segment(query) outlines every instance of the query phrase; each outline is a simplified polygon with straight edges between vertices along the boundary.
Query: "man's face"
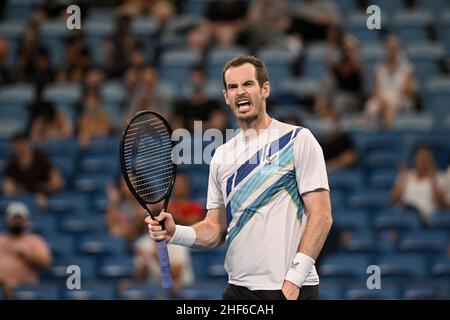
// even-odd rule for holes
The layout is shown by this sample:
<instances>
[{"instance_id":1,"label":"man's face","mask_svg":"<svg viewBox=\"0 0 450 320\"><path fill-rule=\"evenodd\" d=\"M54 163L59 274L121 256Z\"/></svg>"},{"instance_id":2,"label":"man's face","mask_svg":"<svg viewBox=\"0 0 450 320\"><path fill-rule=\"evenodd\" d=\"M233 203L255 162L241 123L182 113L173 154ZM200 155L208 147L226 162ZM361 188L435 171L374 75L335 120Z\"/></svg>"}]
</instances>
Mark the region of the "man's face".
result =
<instances>
[{"instance_id":1,"label":"man's face","mask_svg":"<svg viewBox=\"0 0 450 320\"><path fill-rule=\"evenodd\" d=\"M223 91L226 102L230 107L235 116L238 120L250 122L256 119L265 109L265 99L269 96L270 86L268 82L264 83L262 88L260 87L256 77L256 69L252 64L247 63L238 67L228 69L225 73L226 90Z\"/></svg>"}]
</instances>

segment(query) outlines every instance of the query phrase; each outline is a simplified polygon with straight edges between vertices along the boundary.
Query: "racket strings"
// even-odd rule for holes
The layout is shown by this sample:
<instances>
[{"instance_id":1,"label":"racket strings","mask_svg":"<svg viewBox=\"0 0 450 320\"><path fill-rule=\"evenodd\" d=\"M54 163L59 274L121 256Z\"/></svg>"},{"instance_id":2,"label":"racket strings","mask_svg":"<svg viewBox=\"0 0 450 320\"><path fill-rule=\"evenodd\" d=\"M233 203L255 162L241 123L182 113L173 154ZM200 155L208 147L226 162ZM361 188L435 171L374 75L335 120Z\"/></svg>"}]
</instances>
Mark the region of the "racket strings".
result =
<instances>
[{"instance_id":1,"label":"racket strings","mask_svg":"<svg viewBox=\"0 0 450 320\"><path fill-rule=\"evenodd\" d=\"M146 201L154 203L162 200L168 189L171 185L175 172L175 168L172 159L172 144L169 131L161 119L152 114L145 114L135 119L126 133L124 141L124 154L125 166L128 177L137 194Z\"/></svg>"}]
</instances>

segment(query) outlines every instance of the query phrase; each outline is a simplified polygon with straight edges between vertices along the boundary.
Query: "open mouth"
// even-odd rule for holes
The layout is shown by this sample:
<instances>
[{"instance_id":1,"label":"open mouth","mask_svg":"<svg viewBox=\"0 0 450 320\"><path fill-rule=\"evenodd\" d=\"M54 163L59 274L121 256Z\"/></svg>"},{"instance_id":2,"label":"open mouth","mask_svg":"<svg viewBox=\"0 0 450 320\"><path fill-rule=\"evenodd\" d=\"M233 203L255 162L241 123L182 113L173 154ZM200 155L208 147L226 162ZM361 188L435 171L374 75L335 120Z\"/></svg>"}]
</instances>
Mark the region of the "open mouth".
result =
<instances>
[{"instance_id":1,"label":"open mouth","mask_svg":"<svg viewBox=\"0 0 450 320\"><path fill-rule=\"evenodd\" d=\"M244 98L242 99L237 100L236 105L239 110L249 109L251 105L250 99Z\"/></svg>"}]
</instances>

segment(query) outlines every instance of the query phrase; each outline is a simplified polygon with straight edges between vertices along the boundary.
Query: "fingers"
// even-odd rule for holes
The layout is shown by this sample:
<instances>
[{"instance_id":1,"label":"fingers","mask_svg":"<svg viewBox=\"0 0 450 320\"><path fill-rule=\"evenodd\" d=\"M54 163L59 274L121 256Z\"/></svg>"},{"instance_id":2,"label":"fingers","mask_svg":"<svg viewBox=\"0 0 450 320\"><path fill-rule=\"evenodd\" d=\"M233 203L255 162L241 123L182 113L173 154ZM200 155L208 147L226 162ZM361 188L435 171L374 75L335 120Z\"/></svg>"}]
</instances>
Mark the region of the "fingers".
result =
<instances>
[{"instance_id":1,"label":"fingers","mask_svg":"<svg viewBox=\"0 0 450 320\"><path fill-rule=\"evenodd\" d=\"M164 211L161 211L160 213L155 219L159 222L170 216L170 214Z\"/></svg>"},{"instance_id":2,"label":"fingers","mask_svg":"<svg viewBox=\"0 0 450 320\"><path fill-rule=\"evenodd\" d=\"M157 241L165 240L168 234L166 230L154 231L150 229L150 225L149 227L149 234L151 239ZM162 228L160 227L159 227L160 229Z\"/></svg>"}]
</instances>

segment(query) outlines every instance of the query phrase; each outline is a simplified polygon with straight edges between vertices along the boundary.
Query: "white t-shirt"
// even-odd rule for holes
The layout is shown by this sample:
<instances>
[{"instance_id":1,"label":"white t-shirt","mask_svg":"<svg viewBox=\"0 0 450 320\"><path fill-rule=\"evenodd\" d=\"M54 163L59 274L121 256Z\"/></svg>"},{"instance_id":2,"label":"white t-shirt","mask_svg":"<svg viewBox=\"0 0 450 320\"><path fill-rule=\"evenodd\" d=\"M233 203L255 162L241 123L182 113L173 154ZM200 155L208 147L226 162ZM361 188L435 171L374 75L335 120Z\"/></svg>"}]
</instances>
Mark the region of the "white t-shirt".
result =
<instances>
[{"instance_id":1,"label":"white t-shirt","mask_svg":"<svg viewBox=\"0 0 450 320\"><path fill-rule=\"evenodd\" d=\"M418 179L417 174L414 169L408 172L408 176L406 186L402 195L402 202L415 208L419 211L423 218L426 222L430 222L432 216L436 211L438 207L434 199L432 183L434 182L429 178ZM437 178L437 183L439 187L445 190L445 179L442 173L438 173Z\"/></svg>"},{"instance_id":2,"label":"white t-shirt","mask_svg":"<svg viewBox=\"0 0 450 320\"><path fill-rule=\"evenodd\" d=\"M145 253L145 261L142 261L137 258L135 260L135 264L144 263L146 264L148 272L148 280L159 283L161 280L161 273L159 261L157 254L157 247L156 242L152 240L146 235L138 239L135 244L135 251ZM189 248L172 244L167 244L168 253L171 266L179 265L183 266L181 282L183 286L191 285L194 281L194 276Z\"/></svg>"},{"instance_id":3,"label":"white t-shirt","mask_svg":"<svg viewBox=\"0 0 450 320\"><path fill-rule=\"evenodd\" d=\"M273 119L269 127L248 142L244 142L242 132L217 149L211 162L208 191L207 209L226 208L228 225L225 247L226 251L225 268L229 276L229 283L246 287L252 290L280 290L290 264L294 258L309 215L304 207L301 195L321 188L329 190L325 163L321 147L308 129L286 124ZM320 282L314 266L303 285L315 285Z\"/></svg>"}]
</instances>

